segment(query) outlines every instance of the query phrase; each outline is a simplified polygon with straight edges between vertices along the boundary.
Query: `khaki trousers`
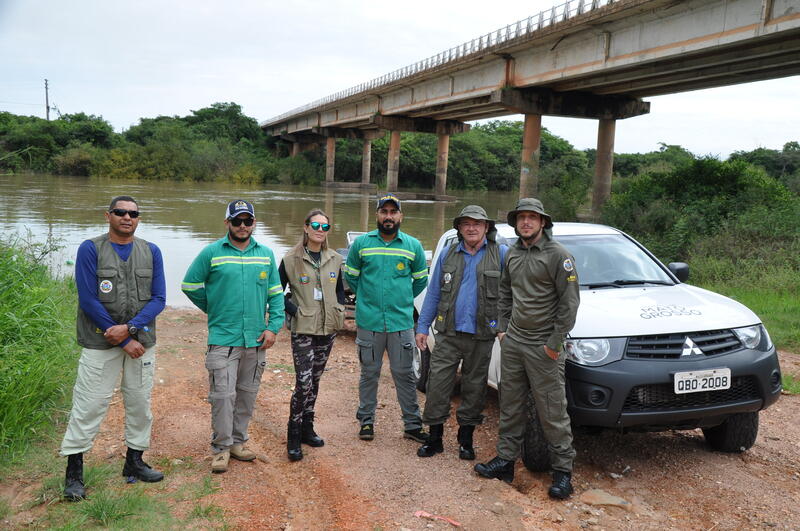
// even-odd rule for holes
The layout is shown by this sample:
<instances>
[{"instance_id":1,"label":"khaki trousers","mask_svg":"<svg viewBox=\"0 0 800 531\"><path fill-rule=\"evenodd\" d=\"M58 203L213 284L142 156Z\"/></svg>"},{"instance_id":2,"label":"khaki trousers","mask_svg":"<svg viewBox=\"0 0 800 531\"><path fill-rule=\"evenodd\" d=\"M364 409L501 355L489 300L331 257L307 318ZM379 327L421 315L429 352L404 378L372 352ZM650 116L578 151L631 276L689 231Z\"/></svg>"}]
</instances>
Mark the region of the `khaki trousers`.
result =
<instances>
[{"instance_id":1,"label":"khaki trousers","mask_svg":"<svg viewBox=\"0 0 800 531\"><path fill-rule=\"evenodd\" d=\"M423 417L423 422L428 425L444 424L450 415L450 401L456 380L457 369L461 363L461 402L457 410L457 421L460 426L474 426L482 423L483 417L482 412L486 402L488 369L495 339L477 340L473 334L457 332L453 335L437 334L435 347L431 354L426 393L426 400Z\"/></svg>"},{"instance_id":2,"label":"khaki trousers","mask_svg":"<svg viewBox=\"0 0 800 531\"><path fill-rule=\"evenodd\" d=\"M572 435L565 390L565 353L560 351L558 360L551 359L544 351L544 345L525 344L515 340L507 334L501 343L501 368L499 438L497 445L498 456L507 460L515 460L519 455L527 420L527 397L529 389L533 394L537 414L549 446L552 470L571 472L575 453L572 443Z\"/></svg>"},{"instance_id":3,"label":"khaki trousers","mask_svg":"<svg viewBox=\"0 0 800 531\"><path fill-rule=\"evenodd\" d=\"M236 443L243 443L248 440L247 429L253 413L262 375L266 365L266 349L254 347L249 348L209 345L205 362L209 378L209 393L208 400L211 405L212 427L212 436L211 445L213 454L229 448Z\"/></svg>"},{"instance_id":4,"label":"khaki trousers","mask_svg":"<svg viewBox=\"0 0 800 531\"><path fill-rule=\"evenodd\" d=\"M120 347L103 350L83 348L78 366L78 372L73 391L72 407L67 428L60 450L62 456L85 452L91 449L101 423L105 416L116 385L121 373L121 390L125 411L125 441L128 448L143 451L149 448L152 423L151 396L155 366L156 346L147 349L141 358L133 359Z\"/></svg>"}]
</instances>

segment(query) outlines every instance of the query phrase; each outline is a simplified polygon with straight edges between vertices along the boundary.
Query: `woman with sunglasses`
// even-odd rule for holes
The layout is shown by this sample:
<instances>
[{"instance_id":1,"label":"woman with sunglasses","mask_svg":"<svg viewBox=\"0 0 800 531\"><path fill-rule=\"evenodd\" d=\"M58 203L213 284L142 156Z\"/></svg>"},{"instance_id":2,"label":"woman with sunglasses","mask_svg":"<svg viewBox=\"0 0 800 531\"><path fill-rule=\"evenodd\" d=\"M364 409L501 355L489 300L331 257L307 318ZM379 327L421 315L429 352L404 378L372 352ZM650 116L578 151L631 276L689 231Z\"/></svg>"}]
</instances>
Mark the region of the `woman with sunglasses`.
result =
<instances>
[{"instance_id":1,"label":"woman with sunglasses","mask_svg":"<svg viewBox=\"0 0 800 531\"><path fill-rule=\"evenodd\" d=\"M293 462L303 458L301 443L320 448L325 443L314 431L314 408L319 388L319 382L329 356L337 331L342 328L344 316L344 291L341 276L342 257L327 246L327 236L331 226L329 217L322 210L314 209L305 217L302 240L285 255L279 267L279 273L283 287L289 286L290 291L285 300L286 311L291 316L290 324L293 358L296 377L295 389L290 402L290 416L288 424L287 445L288 458Z\"/></svg>"}]
</instances>

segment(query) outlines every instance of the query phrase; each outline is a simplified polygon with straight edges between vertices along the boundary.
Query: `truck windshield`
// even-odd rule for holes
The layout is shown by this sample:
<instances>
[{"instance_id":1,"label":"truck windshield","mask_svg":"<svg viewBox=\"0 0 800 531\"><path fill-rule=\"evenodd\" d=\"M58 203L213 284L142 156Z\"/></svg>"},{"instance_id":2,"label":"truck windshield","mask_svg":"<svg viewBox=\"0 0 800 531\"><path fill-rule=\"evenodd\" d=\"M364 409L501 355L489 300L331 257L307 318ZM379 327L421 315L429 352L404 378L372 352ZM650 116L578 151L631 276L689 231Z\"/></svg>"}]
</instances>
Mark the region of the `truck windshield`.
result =
<instances>
[{"instance_id":1,"label":"truck windshield","mask_svg":"<svg viewBox=\"0 0 800 531\"><path fill-rule=\"evenodd\" d=\"M588 288L617 287L652 284L661 285L674 285L673 281L657 263L636 244L621 234L612 235L574 235L557 237L557 240L568 249L575 259L580 285Z\"/></svg>"}]
</instances>

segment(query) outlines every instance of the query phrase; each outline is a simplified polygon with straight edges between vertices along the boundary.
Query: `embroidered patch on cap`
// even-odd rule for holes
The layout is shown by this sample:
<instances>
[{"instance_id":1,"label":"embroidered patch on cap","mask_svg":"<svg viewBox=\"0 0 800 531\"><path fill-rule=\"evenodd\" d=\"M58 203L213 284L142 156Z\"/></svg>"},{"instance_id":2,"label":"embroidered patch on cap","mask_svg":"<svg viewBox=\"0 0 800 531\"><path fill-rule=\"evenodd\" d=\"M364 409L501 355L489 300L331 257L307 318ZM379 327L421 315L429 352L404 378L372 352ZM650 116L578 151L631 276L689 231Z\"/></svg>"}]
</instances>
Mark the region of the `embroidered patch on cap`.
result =
<instances>
[{"instance_id":1,"label":"embroidered patch on cap","mask_svg":"<svg viewBox=\"0 0 800 531\"><path fill-rule=\"evenodd\" d=\"M106 293L106 294L111 292L113 288L113 285L111 281L107 280L102 280L99 285L99 288L102 293Z\"/></svg>"},{"instance_id":2,"label":"embroidered patch on cap","mask_svg":"<svg viewBox=\"0 0 800 531\"><path fill-rule=\"evenodd\" d=\"M571 272L574 270L574 266L572 260L568 258L566 259L565 259L563 263L563 267L567 272Z\"/></svg>"}]
</instances>

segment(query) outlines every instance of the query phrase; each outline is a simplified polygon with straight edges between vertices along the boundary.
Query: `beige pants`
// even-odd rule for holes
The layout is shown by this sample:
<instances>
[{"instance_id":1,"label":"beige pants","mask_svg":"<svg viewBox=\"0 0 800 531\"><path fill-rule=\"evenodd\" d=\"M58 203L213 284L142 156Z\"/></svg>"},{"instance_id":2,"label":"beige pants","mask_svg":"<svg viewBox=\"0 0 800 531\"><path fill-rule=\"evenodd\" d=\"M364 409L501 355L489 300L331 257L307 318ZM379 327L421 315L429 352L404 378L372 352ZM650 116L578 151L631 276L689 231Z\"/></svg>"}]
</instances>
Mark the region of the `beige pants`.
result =
<instances>
[{"instance_id":1,"label":"beige pants","mask_svg":"<svg viewBox=\"0 0 800 531\"><path fill-rule=\"evenodd\" d=\"M125 410L125 440L128 448L144 451L149 448L152 422L151 404L151 395L155 366L156 346L147 349L141 358L133 359L120 347L103 350L83 348L79 362L78 372L73 392L73 402L68 425L60 450L62 456L85 452L91 448L101 423L107 412L112 395L121 373L121 389Z\"/></svg>"}]
</instances>

